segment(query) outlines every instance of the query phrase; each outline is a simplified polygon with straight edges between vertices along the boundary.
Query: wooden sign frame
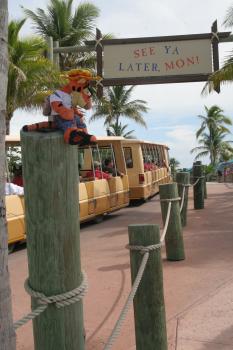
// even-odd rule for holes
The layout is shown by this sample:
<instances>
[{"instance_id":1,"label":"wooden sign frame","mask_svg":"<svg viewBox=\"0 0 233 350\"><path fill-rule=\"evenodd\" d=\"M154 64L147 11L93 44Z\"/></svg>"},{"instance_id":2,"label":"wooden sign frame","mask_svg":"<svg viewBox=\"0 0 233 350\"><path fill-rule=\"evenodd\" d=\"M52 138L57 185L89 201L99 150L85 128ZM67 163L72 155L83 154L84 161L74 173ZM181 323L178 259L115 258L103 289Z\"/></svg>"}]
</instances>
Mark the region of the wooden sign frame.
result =
<instances>
[{"instance_id":1,"label":"wooden sign frame","mask_svg":"<svg viewBox=\"0 0 233 350\"><path fill-rule=\"evenodd\" d=\"M171 36L152 37L136 38L114 39L101 39L101 32L97 29L96 42L88 42L89 46L96 44L97 64L97 74L103 78L101 82L97 87L98 91L98 96L102 94L103 86L126 85L160 84L169 83L199 82L208 80L210 73L198 74L190 74L158 76L142 77L113 78L104 78L103 71L103 47L107 45L120 45L140 43L156 43L170 41L179 41L192 40L209 39L212 43L212 59L213 71L217 71L219 68L219 51L218 49L219 39L227 38L230 34L230 32L218 32L217 25L217 19L211 27L211 33L195 34ZM217 87L216 92L220 91L219 87Z\"/></svg>"}]
</instances>

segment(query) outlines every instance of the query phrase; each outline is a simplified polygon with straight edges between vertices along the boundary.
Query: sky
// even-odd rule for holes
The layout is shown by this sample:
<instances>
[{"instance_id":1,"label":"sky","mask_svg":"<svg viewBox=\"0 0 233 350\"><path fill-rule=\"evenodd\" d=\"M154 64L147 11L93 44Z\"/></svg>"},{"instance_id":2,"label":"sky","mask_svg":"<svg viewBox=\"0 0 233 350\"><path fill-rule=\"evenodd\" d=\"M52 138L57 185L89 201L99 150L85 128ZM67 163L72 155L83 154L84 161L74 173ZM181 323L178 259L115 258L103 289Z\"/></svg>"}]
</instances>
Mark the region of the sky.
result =
<instances>
[{"instance_id":1,"label":"sky","mask_svg":"<svg viewBox=\"0 0 233 350\"><path fill-rule=\"evenodd\" d=\"M122 124L128 124L128 130L134 130L134 134L137 138L167 144L170 149L170 157L175 157L180 163L182 167L191 167L194 160L194 155L190 153L191 149L197 145L195 133L200 126L200 119L196 116L205 114L204 106L218 105L223 110L225 114L233 119L233 112L232 93L233 85L227 85L221 88L221 94L213 93L204 97L200 94L205 82L199 83L187 83L165 84L136 86L132 98L145 100L150 111L144 115L147 126L147 130L126 119L122 119ZM215 1L211 0L199 0L193 1L181 0L177 1L171 0L143 0L120 0L116 1L102 0L91 1L100 9L100 16L97 22L97 27L104 33L112 33L118 38L150 37L157 36L192 34L206 33L210 32L211 25L217 18L219 31L231 31L232 28L226 28L222 25L227 11L233 4L232 0ZM9 0L9 19L18 19L23 17L21 6L35 11L37 7L46 9L48 0ZM23 125L39 121L45 119L40 112L26 112L18 109L14 114L11 123L11 134L18 134ZM221 66L224 60L233 49L233 43L220 43L219 48ZM88 124L89 132L99 136L104 134L103 121ZM27 20L21 31L23 37L34 33L31 22ZM209 164L209 158L202 158L203 164ZM78 5L80 1L73 0L73 6ZM233 135L227 139L233 140Z\"/></svg>"}]
</instances>

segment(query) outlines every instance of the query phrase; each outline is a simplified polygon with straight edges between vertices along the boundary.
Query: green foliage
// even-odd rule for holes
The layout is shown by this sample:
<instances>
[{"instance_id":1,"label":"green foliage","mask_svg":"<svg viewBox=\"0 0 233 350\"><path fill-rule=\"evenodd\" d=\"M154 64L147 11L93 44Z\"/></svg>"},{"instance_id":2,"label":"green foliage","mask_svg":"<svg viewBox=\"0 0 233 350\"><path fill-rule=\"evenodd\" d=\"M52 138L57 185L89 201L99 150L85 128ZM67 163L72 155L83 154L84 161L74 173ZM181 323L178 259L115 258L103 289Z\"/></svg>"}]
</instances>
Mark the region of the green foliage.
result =
<instances>
[{"instance_id":1,"label":"green foliage","mask_svg":"<svg viewBox=\"0 0 233 350\"><path fill-rule=\"evenodd\" d=\"M128 88L124 86L115 86L106 89L104 97L100 100L97 100L94 109L95 111L93 115L90 119L90 121L93 121L105 118L104 119L104 125L107 126L114 125L115 130L119 130L121 126L120 119L122 117L129 119L145 127L146 127L146 123L144 120L142 113L147 113L148 109L146 105L146 101L140 100L131 100L131 95L135 86Z\"/></svg>"},{"instance_id":2,"label":"green foliage","mask_svg":"<svg viewBox=\"0 0 233 350\"><path fill-rule=\"evenodd\" d=\"M176 158L172 157L170 159L169 165L170 163L171 172L173 175L173 177L176 172L180 164L180 163Z\"/></svg>"},{"instance_id":3,"label":"green foliage","mask_svg":"<svg viewBox=\"0 0 233 350\"><path fill-rule=\"evenodd\" d=\"M11 176L13 173L15 168L22 166L21 151L20 147L9 147L7 150L6 154L7 160L7 164L8 170Z\"/></svg>"},{"instance_id":4,"label":"green foliage","mask_svg":"<svg viewBox=\"0 0 233 350\"><path fill-rule=\"evenodd\" d=\"M7 112L6 119L8 123L12 117L15 110L19 108L27 109L38 108L41 106L45 92L49 89L53 88L58 85L60 81L59 72L57 72L49 61L45 59L43 55L46 48L46 44L43 39L34 37L35 38L20 39L19 34L25 20L19 21L10 21L8 28L8 39L9 61L7 96Z\"/></svg>"},{"instance_id":5,"label":"green foliage","mask_svg":"<svg viewBox=\"0 0 233 350\"><path fill-rule=\"evenodd\" d=\"M207 175L215 173L215 166L211 164L207 165L204 165L204 173Z\"/></svg>"},{"instance_id":6,"label":"green foliage","mask_svg":"<svg viewBox=\"0 0 233 350\"><path fill-rule=\"evenodd\" d=\"M127 126L128 127L127 123L126 125L122 125L120 122L119 125L115 124L110 124L108 128L107 129L107 135L110 136L121 136L128 139L134 139L137 137L135 137L131 134L135 131L134 130L126 131Z\"/></svg>"},{"instance_id":7,"label":"green foliage","mask_svg":"<svg viewBox=\"0 0 233 350\"><path fill-rule=\"evenodd\" d=\"M225 162L231 159L233 159L233 148L230 144L229 142L223 142L222 145L220 153L219 161L221 162Z\"/></svg>"},{"instance_id":8,"label":"green foliage","mask_svg":"<svg viewBox=\"0 0 233 350\"><path fill-rule=\"evenodd\" d=\"M199 115L198 118L202 120L201 126L196 133L196 137L200 146L196 147L191 150L191 153L198 152L194 160L196 160L209 155L211 164L214 165L218 162L220 156L224 149L228 149L230 147L229 143L230 141L225 141L225 137L231 133L229 129L225 126L232 125L232 120L224 115L222 109L215 105L209 108L205 106L206 116Z\"/></svg>"},{"instance_id":9,"label":"green foliage","mask_svg":"<svg viewBox=\"0 0 233 350\"><path fill-rule=\"evenodd\" d=\"M215 90L215 88L219 86L219 85L223 85L228 84L233 82L233 51L231 51L229 55L225 59L225 61L222 68L219 70L213 73L209 78L202 91L202 94L205 95ZM225 27L229 28L233 26L233 6L232 6L228 8L224 22Z\"/></svg>"},{"instance_id":10,"label":"green foliage","mask_svg":"<svg viewBox=\"0 0 233 350\"><path fill-rule=\"evenodd\" d=\"M73 0L49 0L46 10L39 8L34 12L29 9L23 8L26 16L32 20L36 32L44 37L52 37L54 41L58 41L60 46L71 46L84 44L84 40L94 39L94 30L96 25L96 21L99 16L99 9L91 3L87 2L81 2L73 11ZM94 67L95 58L93 54L85 53L71 53L67 54L63 53L60 56L60 67L62 71L69 68L76 68L77 66Z\"/></svg>"}]
</instances>

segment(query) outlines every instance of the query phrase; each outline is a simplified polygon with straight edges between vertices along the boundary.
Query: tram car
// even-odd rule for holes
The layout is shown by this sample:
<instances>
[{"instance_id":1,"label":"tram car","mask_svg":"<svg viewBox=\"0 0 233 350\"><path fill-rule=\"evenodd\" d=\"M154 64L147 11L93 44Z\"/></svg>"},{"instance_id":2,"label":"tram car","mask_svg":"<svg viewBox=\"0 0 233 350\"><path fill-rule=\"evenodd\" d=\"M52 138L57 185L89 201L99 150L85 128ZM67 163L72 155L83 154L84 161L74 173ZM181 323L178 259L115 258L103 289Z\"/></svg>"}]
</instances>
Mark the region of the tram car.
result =
<instances>
[{"instance_id":1,"label":"tram car","mask_svg":"<svg viewBox=\"0 0 233 350\"><path fill-rule=\"evenodd\" d=\"M159 184L168 183L172 181L170 173L169 161L168 146L160 144L141 140L125 139L122 142L126 166L126 171L129 181L129 194L130 200L146 200L159 192Z\"/></svg>"},{"instance_id":2,"label":"tram car","mask_svg":"<svg viewBox=\"0 0 233 350\"><path fill-rule=\"evenodd\" d=\"M79 201L80 223L92 220L100 221L104 215L123 208L129 205L130 200L147 199L159 192L159 184L171 181L169 166L168 150L168 146L140 140L126 139L122 137L108 136L110 137L98 137L96 146L77 147L77 152L79 171ZM10 189L6 195L6 210L8 229L8 243L11 251L17 243L26 240L26 232L24 218L24 197L22 193L16 193ZM10 148L20 147L20 137L6 136L6 151ZM12 174L7 170L7 181L10 185L12 178Z\"/></svg>"}]
</instances>

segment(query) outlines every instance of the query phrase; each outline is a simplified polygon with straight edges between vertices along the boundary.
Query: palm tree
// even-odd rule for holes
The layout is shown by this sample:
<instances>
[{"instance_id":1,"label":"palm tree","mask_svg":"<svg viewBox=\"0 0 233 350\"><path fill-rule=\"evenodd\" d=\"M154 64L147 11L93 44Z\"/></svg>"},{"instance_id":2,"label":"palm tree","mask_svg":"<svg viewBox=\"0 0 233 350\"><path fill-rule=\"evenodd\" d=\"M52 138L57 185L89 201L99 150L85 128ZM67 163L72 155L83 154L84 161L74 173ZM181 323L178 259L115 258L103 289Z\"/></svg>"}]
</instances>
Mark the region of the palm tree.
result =
<instances>
[{"instance_id":1,"label":"palm tree","mask_svg":"<svg viewBox=\"0 0 233 350\"><path fill-rule=\"evenodd\" d=\"M225 162L229 160L233 159L233 147L228 143L226 144L222 144L222 148L220 152L219 161L221 162Z\"/></svg>"},{"instance_id":2,"label":"palm tree","mask_svg":"<svg viewBox=\"0 0 233 350\"><path fill-rule=\"evenodd\" d=\"M195 159L198 159L205 156L209 155L210 157L211 165L215 165L218 160L220 153L224 146L226 149L229 145L229 141L224 141L226 136L231 133L229 129L224 125L232 125L231 119L227 117L223 114L223 110L218 107L215 105L209 108L205 106L206 116L199 115L198 117L202 120L201 126L196 133L196 137L200 146L196 147L191 150L191 153L199 152Z\"/></svg>"},{"instance_id":3,"label":"palm tree","mask_svg":"<svg viewBox=\"0 0 233 350\"><path fill-rule=\"evenodd\" d=\"M21 108L30 110L31 108L40 107L44 97L43 91L53 88L58 84L60 80L58 74L54 69L51 63L45 59L43 55L46 45L42 38L37 38L19 39L19 33L25 22L25 19L17 21L10 21L8 28L8 41L9 63L7 95L6 127L6 133L9 133L11 119L15 110Z\"/></svg>"},{"instance_id":4,"label":"palm tree","mask_svg":"<svg viewBox=\"0 0 233 350\"><path fill-rule=\"evenodd\" d=\"M233 81L233 50L226 58L222 68L219 70L215 72L210 76L208 81L205 85L202 91L202 94L206 95L208 92L212 92L217 87L221 84L225 84L232 83ZM233 26L233 6L232 6L228 8L223 24L224 24L226 28L229 28Z\"/></svg>"},{"instance_id":5,"label":"palm tree","mask_svg":"<svg viewBox=\"0 0 233 350\"><path fill-rule=\"evenodd\" d=\"M60 46L68 46L81 45L86 40L93 39L94 35L93 33L96 21L99 15L99 10L96 6L89 2L82 2L73 10L73 0L50 0L47 6L47 12L39 7L36 12L23 8L27 17L31 19L34 24L34 27L37 33L41 35L45 38L49 36L53 38L54 41L58 41ZM93 54L75 54L71 53L69 54L60 54L60 66L61 70L72 68L75 64L75 67L84 65L87 66L88 63L93 65ZM92 62L87 62L89 60Z\"/></svg>"},{"instance_id":6,"label":"palm tree","mask_svg":"<svg viewBox=\"0 0 233 350\"><path fill-rule=\"evenodd\" d=\"M131 95L135 86L128 88L124 86L115 86L106 89L105 96L101 100L97 101L94 107L95 112L90 119L90 121L98 120L104 118L104 126L115 125L116 130L120 129L120 118L123 117L127 118L145 127L146 127L146 122L144 121L142 113L145 113L149 110L146 106L146 101L137 99L138 100L131 100Z\"/></svg>"},{"instance_id":7,"label":"palm tree","mask_svg":"<svg viewBox=\"0 0 233 350\"><path fill-rule=\"evenodd\" d=\"M175 175L176 171L180 164L180 163L176 158L172 157L173 158L170 158L169 164L171 168L171 172L173 176Z\"/></svg>"},{"instance_id":8,"label":"palm tree","mask_svg":"<svg viewBox=\"0 0 233 350\"><path fill-rule=\"evenodd\" d=\"M232 141L224 141L224 140L226 136L228 134L220 131L216 131L214 135L215 136L210 137L210 135L206 133L203 133L201 138L199 138L198 143L201 146L196 147L191 150L191 153L199 152L195 158L195 160L196 160L209 155L210 157L211 165L215 166L219 160L221 155L223 152L230 151L231 147L228 143Z\"/></svg>"},{"instance_id":9,"label":"palm tree","mask_svg":"<svg viewBox=\"0 0 233 350\"><path fill-rule=\"evenodd\" d=\"M110 124L108 128L107 129L107 135L110 136L121 136L128 139L132 139L136 138L131 134L135 131L133 130L127 131L127 133L125 129L129 126L126 124L127 125L122 125L121 123L118 125L114 124Z\"/></svg>"},{"instance_id":10,"label":"palm tree","mask_svg":"<svg viewBox=\"0 0 233 350\"><path fill-rule=\"evenodd\" d=\"M11 298L8 265L8 239L6 222L5 201L4 192L5 194L5 120L6 100L7 86L8 64L7 37L7 23L8 13L7 0L1 0L0 5L0 49L1 55L0 74L1 78L0 91L0 131L1 129L0 138L0 329L1 327L0 336L0 349L16 350L16 338L13 329L13 323L11 302Z\"/></svg>"}]
</instances>

